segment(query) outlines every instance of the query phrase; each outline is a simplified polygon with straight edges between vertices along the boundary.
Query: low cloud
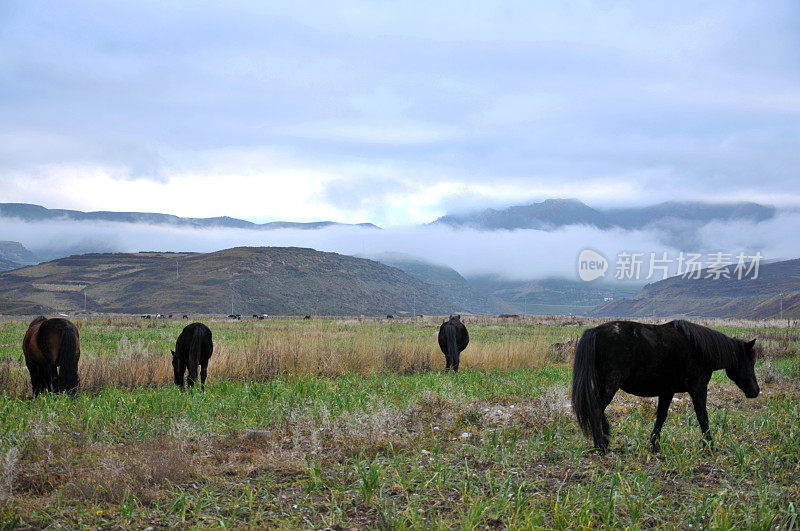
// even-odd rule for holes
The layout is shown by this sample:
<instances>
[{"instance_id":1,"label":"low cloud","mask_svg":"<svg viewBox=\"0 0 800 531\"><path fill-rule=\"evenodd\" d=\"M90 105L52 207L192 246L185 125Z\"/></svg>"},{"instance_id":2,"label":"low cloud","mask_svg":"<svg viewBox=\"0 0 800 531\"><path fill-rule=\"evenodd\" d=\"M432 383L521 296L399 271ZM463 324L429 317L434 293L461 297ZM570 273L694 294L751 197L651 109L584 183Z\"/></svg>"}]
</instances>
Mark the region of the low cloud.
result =
<instances>
[{"instance_id":1,"label":"low cloud","mask_svg":"<svg viewBox=\"0 0 800 531\"><path fill-rule=\"evenodd\" d=\"M800 225L800 213L788 213L760 223L711 223L698 232L698 246L691 249L679 249L664 242L662 232L642 230L633 231L617 230L604 231L591 227L573 226L554 231L521 230L489 232L470 230L458 230L443 226L405 227L381 230L339 226L320 230L280 230L262 231L231 229L195 229L118 223L50 222L30 223L0 218L0 240L18 241L44 258L60 257L66 252L94 252L180 251L209 252L236 246L298 246L351 255L374 256L384 253L402 253L452 267L464 275L494 274L513 279L530 279L550 277L577 278L576 261L581 250L588 248L601 252L613 265L606 278L614 276L613 263L619 252L664 253L674 258L680 251L706 253L721 251L734 254L759 252L768 260L786 259L800 257L800 242L796 237L795 228Z\"/></svg>"}]
</instances>

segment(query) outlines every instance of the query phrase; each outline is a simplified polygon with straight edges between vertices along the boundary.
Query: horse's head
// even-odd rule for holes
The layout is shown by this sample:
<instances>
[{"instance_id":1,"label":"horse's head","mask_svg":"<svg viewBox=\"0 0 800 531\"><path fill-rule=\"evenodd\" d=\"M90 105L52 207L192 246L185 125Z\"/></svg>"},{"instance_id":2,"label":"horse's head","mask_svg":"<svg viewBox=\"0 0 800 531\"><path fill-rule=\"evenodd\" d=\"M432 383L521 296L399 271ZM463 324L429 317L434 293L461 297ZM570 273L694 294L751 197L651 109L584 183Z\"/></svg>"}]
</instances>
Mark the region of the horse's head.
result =
<instances>
[{"instance_id":1,"label":"horse's head","mask_svg":"<svg viewBox=\"0 0 800 531\"><path fill-rule=\"evenodd\" d=\"M747 398L754 398L758 396L760 392L759 386L755 376L754 367L756 357L756 351L754 347L756 339L748 342L741 341L742 348L735 368L730 369L726 369L726 374L744 393Z\"/></svg>"},{"instance_id":2,"label":"horse's head","mask_svg":"<svg viewBox=\"0 0 800 531\"><path fill-rule=\"evenodd\" d=\"M457 314L455 315L450 315L450 318L448 318L452 321L460 321L461 316L459 315L461 314Z\"/></svg>"},{"instance_id":3,"label":"horse's head","mask_svg":"<svg viewBox=\"0 0 800 531\"><path fill-rule=\"evenodd\" d=\"M174 383L178 385L182 385L183 370L180 359L176 354L175 350L171 350L172 358L172 363L174 375Z\"/></svg>"}]
</instances>

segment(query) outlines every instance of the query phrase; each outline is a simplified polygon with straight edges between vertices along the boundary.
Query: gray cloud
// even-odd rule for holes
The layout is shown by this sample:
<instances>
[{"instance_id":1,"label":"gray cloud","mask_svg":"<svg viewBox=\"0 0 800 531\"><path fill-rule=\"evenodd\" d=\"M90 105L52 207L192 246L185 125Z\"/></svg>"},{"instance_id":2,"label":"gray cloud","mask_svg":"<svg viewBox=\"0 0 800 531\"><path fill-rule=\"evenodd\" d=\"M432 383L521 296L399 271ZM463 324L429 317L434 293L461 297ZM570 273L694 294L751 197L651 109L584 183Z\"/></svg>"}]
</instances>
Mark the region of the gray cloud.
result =
<instances>
[{"instance_id":1,"label":"gray cloud","mask_svg":"<svg viewBox=\"0 0 800 531\"><path fill-rule=\"evenodd\" d=\"M74 4L15 0L3 2L0 19L0 175L24 175L34 179L52 165L78 168L98 166L120 179L143 178L168 182L171 174L201 170L210 155L225 150L278 152L300 171L345 168L321 196L341 211L357 208L394 220L405 212L419 190L441 183L503 185L520 192L500 198L469 191L480 202L538 199L561 183L584 183L588 202L650 202L663 199L756 198L800 204L800 188L794 171L800 164L796 141L800 134L800 36L797 32L800 6L791 0L618 5L614 3L444 3L375 4L370 2L269 4L258 2L228 2L218 5L190 2L85 2ZM412 221L430 221L448 205L444 200L418 212ZM261 167L241 162L215 171L257 174ZM0 188L0 200L37 201L25 192L7 198ZM366 174L373 186L346 186ZM380 171L346 173L361 164ZM622 197L608 182L632 188ZM93 208L104 209L102 191L98 191ZM147 205L130 203L129 210L147 210ZM235 214L235 203L223 209Z\"/></svg>"}]
</instances>

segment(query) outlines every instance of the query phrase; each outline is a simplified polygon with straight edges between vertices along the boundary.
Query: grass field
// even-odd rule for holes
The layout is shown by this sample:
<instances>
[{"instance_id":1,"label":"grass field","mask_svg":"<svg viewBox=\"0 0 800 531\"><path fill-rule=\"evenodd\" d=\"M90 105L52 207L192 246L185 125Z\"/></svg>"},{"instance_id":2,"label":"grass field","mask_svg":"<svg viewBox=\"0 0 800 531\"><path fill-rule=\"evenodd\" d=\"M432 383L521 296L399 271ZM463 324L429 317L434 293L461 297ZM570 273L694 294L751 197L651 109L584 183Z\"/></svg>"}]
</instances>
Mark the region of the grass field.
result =
<instances>
[{"instance_id":1,"label":"grass field","mask_svg":"<svg viewBox=\"0 0 800 531\"><path fill-rule=\"evenodd\" d=\"M466 322L472 336L458 375L441 373L445 361L434 341L439 319L381 321L350 319L316 320L208 321L216 339L206 393L181 393L170 384L168 353L185 322L126 318L80 320L82 392L76 397L46 395L32 401L19 345L28 322L0 320L0 526L63 527L250 527L501 528L621 526L796 528L800 523L800 382L799 329L766 324L713 322L715 328L740 337L759 337L766 347L757 369L763 394L750 401L721 373L715 374L708 397L715 450L702 449L690 400L683 394L674 401L663 433L661 454L650 453L648 438L654 416L654 401L619 394L608 410L613 433L610 455L596 455L578 430L569 408L570 350L550 347L577 337L591 322L554 318L502 319L472 318Z\"/></svg>"}]
</instances>

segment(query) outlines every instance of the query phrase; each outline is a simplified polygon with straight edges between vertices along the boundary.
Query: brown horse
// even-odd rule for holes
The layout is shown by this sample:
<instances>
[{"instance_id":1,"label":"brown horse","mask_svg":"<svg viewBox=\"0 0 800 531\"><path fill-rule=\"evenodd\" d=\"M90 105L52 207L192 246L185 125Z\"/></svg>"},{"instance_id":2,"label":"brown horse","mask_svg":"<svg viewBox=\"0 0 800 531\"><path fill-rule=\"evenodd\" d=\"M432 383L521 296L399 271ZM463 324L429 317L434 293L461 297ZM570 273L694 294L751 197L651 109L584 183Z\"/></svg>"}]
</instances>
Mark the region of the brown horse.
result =
<instances>
[{"instance_id":1,"label":"brown horse","mask_svg":"<svg viewBox=\"0 0 800 531\"><path fill-rule=\"evenodd\" d=\"M41 316L32 321L23 340L23 351L30 374L34 397L45 391L59 392L64 391L74 393L78 386L78 361L80 357L80 343L77 327L71 322L65 319L57 318L48 319Z\"/></svg>"}]
</instances>

